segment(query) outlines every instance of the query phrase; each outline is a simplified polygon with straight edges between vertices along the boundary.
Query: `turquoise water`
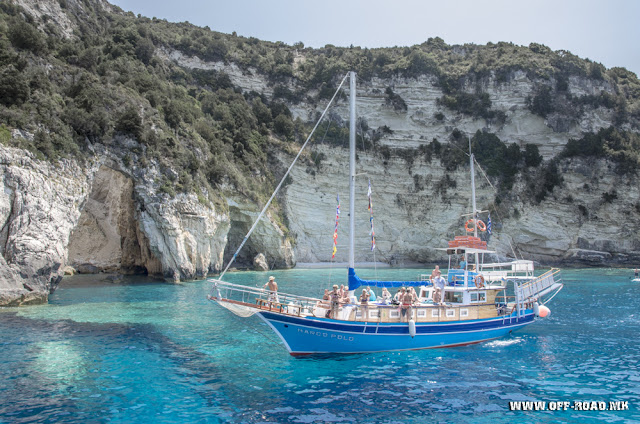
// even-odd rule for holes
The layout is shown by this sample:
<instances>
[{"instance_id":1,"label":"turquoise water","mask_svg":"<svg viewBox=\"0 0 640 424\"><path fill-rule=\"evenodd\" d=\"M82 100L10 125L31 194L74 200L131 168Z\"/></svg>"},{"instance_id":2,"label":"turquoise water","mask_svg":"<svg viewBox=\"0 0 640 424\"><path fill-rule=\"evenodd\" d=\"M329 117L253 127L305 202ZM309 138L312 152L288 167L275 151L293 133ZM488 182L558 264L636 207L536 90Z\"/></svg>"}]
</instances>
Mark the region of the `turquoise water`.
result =
<instances>
[{"instance_id":1,"label":"turquoise water","mask_svg":"<svg viewBox=\"0 0 640 424\"><path fill-rule=\"evenodd\" d=\"M141 280L118 284L67 279L51 297L48 305L15 309L0 309L0 423L217 423L313 423L317 422L370 423L475 422L507 423L518 422L640 422L640 344L637 337L640 326L640 284L630 282L628 270L591 269L562 271L565 287L549 305L553 313L509 337L475 346L410 352L295 359L289 355L273 333L257 317L239 318L205 299L210 285L203 281L174 285ZM273 270L282 291L316 296L325 286L343 281L344 270ZM509 401L628 401L628 411L509 411ZM266 283L267 273L227 273L228 281L255 286ZM415 279L422 270L377 270L377 277L385 279ZM361 270L363 278L374 278L375 270Z\"/></svg>"}]
</instances>

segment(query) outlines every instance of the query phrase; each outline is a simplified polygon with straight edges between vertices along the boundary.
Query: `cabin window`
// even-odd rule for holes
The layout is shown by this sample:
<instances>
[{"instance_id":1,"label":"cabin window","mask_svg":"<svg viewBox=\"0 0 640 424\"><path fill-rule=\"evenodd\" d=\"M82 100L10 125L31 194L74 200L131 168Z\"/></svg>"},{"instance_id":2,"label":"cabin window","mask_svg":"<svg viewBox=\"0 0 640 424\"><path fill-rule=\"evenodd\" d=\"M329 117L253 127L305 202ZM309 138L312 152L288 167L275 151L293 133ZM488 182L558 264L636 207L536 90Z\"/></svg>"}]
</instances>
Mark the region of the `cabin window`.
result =
<instances>
[{"instance_id":1,"label":"cabin window","mask_svg":"<svg viewBox=\"0 0 640 424\"><path fill-rule=\"evenodd\" d=\"M375 319L379 318L379 310L375 309L376 310L370 310L369 313L369 318L375 318Z\"/></svg>"},{"instance_id":2,"label":"cabin window","mask_svg":"<svg viewBox=\"0 0 640 424\"><path fill-rule=\"evenodd\" d=\"M482 303L486 302L486 292L482 291L480 292L470 292L470 301L474 303Z\"/></svg>"},{"instance_id":3,"label":"cabin window","mask_svg":"<svg viewBox=\"0 0 640 424\"><path fill-rule=\"evenodd\" d=\"M396 309L392 309L390 310L389 311L389 318L399 318L400 314L398 310Z\"/></svg>"},{"instance_id":4,"label":"cabin window","mask_svg":"<svg viewBox=\"0 0 640 424\"><path fill-rule=\"evenodd\" d=\"M468 309L461 309L460 311L460 315L461 319L463 317L468 317L469 313Z\"/></svg>"},{"instance_id":5,"label":"cabin window","mask_svg":"<svg viewBox=\"0 0 640 424\"><path fill-rule=\"evenodd\" d=\"M463 293L461 292L445 292L445 301L449 303L462 303L463 299Z\"/></svg>"},{"instance_id":6,"label":"cabin window","mask_svg":"<svg viewBox=\"0 0 640 424\"><path fill-rule=\"evenodd\" d=\"M428 299L430 298L429 293L430 292L426 289L422 289L419 297L423 298Z\"/></svg>"},{"instance_id":7,"label":"cabin window","mask_svg":"<svg viewBox=\"0 0 640 424\"><path fill-rule=\"evenodd\" d=\"M356 319L358 319L362 317L362 311L359 309L357 309L356 312Z\"/></svg>"},{"instance_id":8,"label":"cabin window","mask_svg":"<svg viewBox=\"0 0 640 424\"><path fill-rule=\"evenodd\" d=\"M446 317L450 318L451 317L455 317L455 310L453 309L447 309L446 312Z\"/></svg>"},{"instance_id":9,"label":"cabin window","mask_svg":"<svg viewBox=\"0 0 640 424\"><path fill-rule=\"evenodd\" d=\"M418 309L417 312L417 317L420 318L426 318L427 314L427 311L424 309Z\"/></svg>"},{"instance_id":10,"label":"cabin window","mask_svg":"<svg viewBox=\"0 0 640 424\"><path fill-rule=\"evenodd\" d=\"M440 316L439 309L432 309L432 317L438 317Z\"/></svg>"}]
</instances>

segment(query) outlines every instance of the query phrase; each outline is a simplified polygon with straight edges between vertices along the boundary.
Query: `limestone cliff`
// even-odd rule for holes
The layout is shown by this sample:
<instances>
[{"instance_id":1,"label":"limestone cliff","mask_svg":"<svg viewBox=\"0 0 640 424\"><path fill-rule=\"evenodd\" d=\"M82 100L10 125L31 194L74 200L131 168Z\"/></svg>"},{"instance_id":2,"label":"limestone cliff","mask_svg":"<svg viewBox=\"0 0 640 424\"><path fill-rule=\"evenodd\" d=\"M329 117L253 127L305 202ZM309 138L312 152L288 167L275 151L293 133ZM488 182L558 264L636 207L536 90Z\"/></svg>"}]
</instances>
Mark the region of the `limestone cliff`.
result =
<instances>
[{"instance_id":1,"label":"limestone cliff","mask_svg":"<svg viewBox=\"0 0 640 424\"><path fill-rule=\"evenodd\" d=\"M4 189L0 192L1 250L0 306L12 306L46 302L49 293L53 291L62 278L63 268L68 264L85 273L115 272L120 273L142 273L159 276L174 282L203 277L222 268L228 234L245 234L257 213L254 206L232 202L231 213L219 210L211 203L204 204L194 195L183 194L172 197L160 192L154 177L159 172L152 166L142 171L137 167L126 167L118 157L118 149L110 151L98 146L92 160L81 163L71 160L61 160L55 163L38 160L28 151L0 146L0 177ZM293 266L295 262L290 244L276 224L265 217L249 245L251 252L265 253L271 266Z\"/></svg>"},{"instance_id":2,"label":"limestone cliff","mask_svg":"<svg viewBox=\"0 0 640 424\"><path fill-rule=\"evenodd\" d=\"M0 193L0 221L2 225L0 236L0 270L0 305L16 305L46 302L49 293L55 289L62 277L62 270L67 258L66 246L71 232L78 220L89 189L89 181L95 169L91 167L82 167L73 161L63 160L53 164L35 159L31 152L0 146L0 175L2 186Z\"/></svg>"},{"instance_id":3,"label":"limestone cliff","mask_svg":"<svg viewBox=\"0 0 640 424\"><path fill-rule=\"evenodd\" d=\"M463 215L470 210L470 194L468 168L447 174L438 160L426 161L416 150L434 139L446 141L455 127L470 136L478 130L494 133L507 143L536 145L544 158L551 159L559 154L570 139L614 125L614 113L605 107L590 109L578 119L570 119L557 112L545 118L532 114L526 101L535 91L536 81L523 72L515 71L505 83L489 77L484 86L495 109L504 112L505 121L497 123L464 115L443 107L438 101L444 94L433 77L373 79L359 82L358 91L357 114L368 128L388 127L392 132L380 138L378 148L358 153L358 173L365 174L358 179L356 261L374 261L369 247L369 224L366 203L366 179L371 178L374 188L375 218L377 241L376 259L394 264L432 262L443 258L434 248L445 246L447 239L462 233ZM602 160L588 166L583 159L565 162L562 172L564 184L554 190L552 197L535 206L527 197L523 177L513 188L514 196L504 217L497 216L500 230L494 232L490 246L502 257L524 256L549 264L633 264L640 261L640 222L638 177L634 175L619 176L611 172L612 164ZM324 157L319 166L299 165L294 170L283 200L295 245L296 259L302 263L330 260L336 195L340 193L343 206L348 205L347 150L342 147L322 145L314 147L316 155ZM245 76L234 64L210 63L175 52L159 51L164 60L174 60L185 68L212 69L227 72L234 83L246 90L258 90L269 96L273 91L268 80L253 72ZM568 90L574 98L612 92L613 88L605 81L574 77L568 81ZM484 211L496 201L496 192L479 178L478 203ZM316 115L322 105L301 102L290 106L295 116L305 119ZM386 87L393 87L393 91L406 102L406 110L398 111L388 105L384 95ZM348 119L348 102L340 102L332 110L334 124L345 126ZM338 233L342 244L337 260L346 260L345 243L347 234L345 220ZM617 191L621 195L610 203L603 201L603 194ZM387 146L395 154L387 159L380 155L380 146ZM287 165L291 156L279 156L283 166Z\"/></svg>"},{"instance_id":4,"label":"limestone cliff","mask_svg":"<svg viewBox=\"0 0 640 424\"><path fill-rule=\"evenodd\" d=\"M437 37L417 46L385 49L335 48L312 49L218 33L188 24L134 16L102 0L12 0L1 4L0 54L0 222L0 306L43 302L56 285L66 264L82 272L146 273L174 281L198 278L220 269L232 256L341 78L343 70L354 66L359 73L358 100L357 261L381 260L392 264L437 262L443 258L435 249L460 232L470 206L465 146L466 135L485 136L504 150L535 153L532 164L520 159L511 175L493 173L490 184L478 174L478 207L491 210L495 229L488 241L499 257L521 255L547 263L636 265L640 258L640 198L637 166L640 162L640 81L624 68L605 69L602 65L535 44L525 48L505 42L483 46L448 46ZM339 95L323 129L330 135L323 145L321 133L289 177L274 206L260 222L237 259L237 265L267 269L330 260L336 195L340 193L344 212L348 203L346 169L347 102ZM618 144L583 155L575 141L609 128L631 136L614 139ZM371 253L365 192L368 179L372 182L377 249ZM346 212L339 230L338 261L346 260ZM493 162L506 161L506 153L487 159ZM564 154L573 142L574 155Z\"/></svg>"}]
</instances>

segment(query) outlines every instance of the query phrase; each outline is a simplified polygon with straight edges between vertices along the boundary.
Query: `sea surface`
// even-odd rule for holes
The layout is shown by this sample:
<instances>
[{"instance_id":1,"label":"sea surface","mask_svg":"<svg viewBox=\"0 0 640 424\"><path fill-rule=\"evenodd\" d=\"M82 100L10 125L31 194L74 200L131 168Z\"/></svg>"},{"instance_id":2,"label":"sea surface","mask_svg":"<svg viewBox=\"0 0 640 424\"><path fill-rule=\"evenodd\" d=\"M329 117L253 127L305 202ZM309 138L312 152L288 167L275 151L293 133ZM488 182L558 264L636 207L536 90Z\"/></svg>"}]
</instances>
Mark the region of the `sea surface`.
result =
<instances>
[{"instance_id":1,"label":"sea surface","mask_svg":"<svg viewBox=\"0 0 640 424\"><path fill-rule=\"evenodd\" d=\"M172 284L142 279L109 282L96 277L66 277L47 305L0 309L0 423L430 423L434 422L517 423L625 423L640 422L640 283L632 283L630 270L588 269L562 271L565 288L548 304L552 314L505 338L473 346L396 353L292 358L272 331L256 317L239 318L206 299L210 286L206 281ZM269 275L275 275L281 291L316 296L326 287L346 280L343 268L257 272L235 272L225 275L227 281L253 286L265 284ZM548 410L551 401L628 402L628 411ZM368 269L358 272L363 278L414 279L430 270L402 269ZM509 401L547 401L546 411L510 411Z\"/></svg>"}]
</instances>

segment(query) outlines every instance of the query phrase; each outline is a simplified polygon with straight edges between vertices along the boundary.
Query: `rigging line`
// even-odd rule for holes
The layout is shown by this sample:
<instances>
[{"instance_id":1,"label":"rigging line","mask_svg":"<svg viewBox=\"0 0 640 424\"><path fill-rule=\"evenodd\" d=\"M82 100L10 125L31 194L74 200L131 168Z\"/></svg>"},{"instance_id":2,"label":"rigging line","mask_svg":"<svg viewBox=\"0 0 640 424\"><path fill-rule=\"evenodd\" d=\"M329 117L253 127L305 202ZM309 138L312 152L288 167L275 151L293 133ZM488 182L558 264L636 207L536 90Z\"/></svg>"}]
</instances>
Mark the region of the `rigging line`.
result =
<instances>
[{"instance_id":1,"label":"rigging line","mask_svg":"<svg viewBox=\"0 0 640 424\"><path fill-rule=\"evenodd\" d=\"M467 156L468 158L470 155L471 154L467 152L458 146L454 143L447 143L447 145L449 145L457 149Z\"/></svg>"},{"instance_id":2,"label":"rigging line","mask_svg":"<svg viewBox=\"0 0 640 424\"><path fill-rule=\"evenodd\" d=\"M493 188L496 193L497 193L497 189L496 188L490 181L487 175L474 156L474 162L480 170L490 186Z\"/></svg>"},{"instance_id":3,"label":"rigging line","mask_svg":"<svg viewBox=\"0 0 640 424\"><path fill-rule=\"evenodd\" d=\"M276 340L273 339L269 336L262 332L255 326L251 326L252 331L261 335L269 341L278 346L281 347L286 350L286 347L281 343ZM233 317L235 319L240 323L242 323L242 326L245 327L244 324L240 318L234 313L230 311L228 311Z\"/></svg>"},{"instance_id":4,"label":"rigging line","mask_svg":"<svg viewBox=\"0 0 640 424\"><path fill-rule=\"evenodd\" d=\"M488 177L483 169L474 157L474 162L478 167L481 171L488 183L493 189L497 195L498 191L495 186L491 183ZM509 244L513 254L516 259L518 259L518 256L512 243L512 238L510 235L507 240ZM500 221L503 221L502 217L497 207L494 207L494 212L497 214ZM521 259L525 259L524 258L521 252L520 251L520 255Z\"/></svg>"},{"instance_id":5,"label":"rigging line","mask_svg":"<svg viewBox=\"0 0 640 424\"><path fill-rule=\"evenodd\" d=\"M336 91L309 135L278 185L255 221L231 259L219 277L220 281L231 265L235 260L238 254L256 227L260 220L275 197L275 196L285 181L302 152L311 139L314 133L317 128L342 87L349 74L347 72Z\"/></svg>"}]
</instances>

